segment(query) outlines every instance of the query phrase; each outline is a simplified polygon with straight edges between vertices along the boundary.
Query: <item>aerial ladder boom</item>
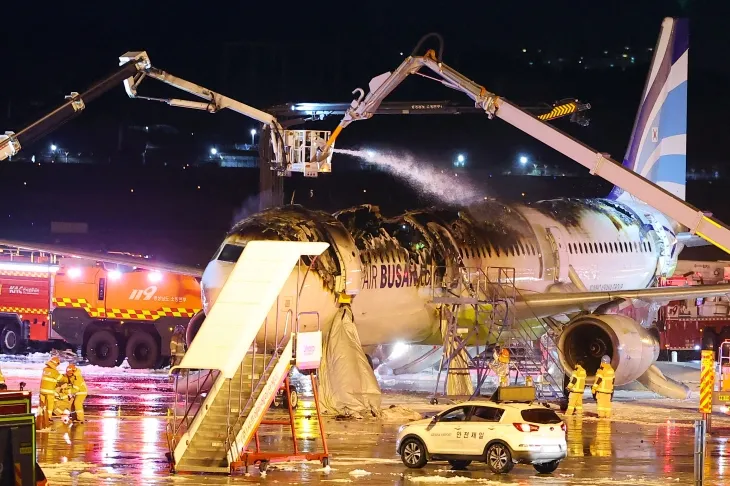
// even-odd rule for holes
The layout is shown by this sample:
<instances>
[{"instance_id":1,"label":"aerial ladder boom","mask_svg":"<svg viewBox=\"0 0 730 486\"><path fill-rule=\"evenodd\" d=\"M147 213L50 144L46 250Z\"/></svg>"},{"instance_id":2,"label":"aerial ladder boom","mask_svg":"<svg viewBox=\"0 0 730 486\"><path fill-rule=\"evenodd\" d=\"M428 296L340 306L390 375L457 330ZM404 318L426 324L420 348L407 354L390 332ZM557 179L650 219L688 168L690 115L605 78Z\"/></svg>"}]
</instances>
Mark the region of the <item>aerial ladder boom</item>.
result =
<instances>
[{"instance_id":1,"label":"aerial ladder boom","mask_svg":"<svg viewBox=\"0 0 730 486\"><path fill-rule=\"evenodd\" d=\"M533 116L514 104L490 92L484 87L471 80L441 61L432 49L422 56L411 55L402 62L395 71L382 74L372 79L369 84L370 92L365 96L363 90L358 88L353 94L359 92L360 96L353 101L340 123L329 138L328 143L323 152L324 156L331 152L329 145L334 143L342 130L354 121L368 119L377 112L382 101L409 75L418 73L423 66L440 77L441 84L464 93L475 102L475 106L481 108L490 119L496 116L589 169L592 175L596 175L619 187L687 227L691 234L695 234L730 254L730 228L684 201L676 197L640 175L626 168L622 164L578 141L551 125Z\"/></svg>"},{"instance_id":2,"label":"aerial ladder boom","mask_svg":"<svg viewBox=\"0 0 730 486\"><path fill-rule=\"evenodd\" d=\"M129 97L161 102L172 106L206 111L212 113L228 109L258 121L270 128L273 156L270 162L271 168L281 174L292 172L305 172L305 175L315 175L320 172L331 172L331 155L319 160L317 156L324 147L330 132L326 131L298 130L285 130L274 116L233 99L153 67L146 51L128 52L119 58L121 64L132 62L136 63L138 71L124 80L124 87ZM206 100L205 102L171 98L158 98L139 96L136 89L147 76Z\"/></svg>"},{"instance_id":3,"label":"aerial ladder boom","mask_svg":"<svg viewBox=\"0 0 730 486\"><path fill-rule=\"evenodd\" d=\"M310 176L315 176L320 172L331 172L331 155L323 157L319 156L330 134L329 131L295 130L285 130L272 115L153 67L145 51L125 53L120 59L120 67L115 73L96 83L84 93L73 92L65 97L68 101L40 119L16 133L8 132L0 136L0 161L16 155L22 147L36 141L50 133L82 112L88 103L122 83L129 97L165 102L171 106L202 110L213 114L225 108L259 121L270 129L272 150L268 162L271 169L282 175L288 175L292 172L302 172ZM146 77L153 78L206 100L205 102L177 99L166 99L137 96L137 88Z\"/></svg>"},{"instance_id":4,"label":"aerial ladder boom","mask_svg":"<svg viewBox=\"0 0 730 486\"><path fill-rule=\"evenodd\" d=\"M17 154L21 148L38 140L60 127L68 121L80 114L85 108L87 104L114 88L121 82L138 71L136 62L123 63L116 72L94 84L91 88L82 93L72 92L65 97L68 101L62 105L18 132L6 131L4 135L0 135L0 162Z\"/></svg>"}]
</instances>

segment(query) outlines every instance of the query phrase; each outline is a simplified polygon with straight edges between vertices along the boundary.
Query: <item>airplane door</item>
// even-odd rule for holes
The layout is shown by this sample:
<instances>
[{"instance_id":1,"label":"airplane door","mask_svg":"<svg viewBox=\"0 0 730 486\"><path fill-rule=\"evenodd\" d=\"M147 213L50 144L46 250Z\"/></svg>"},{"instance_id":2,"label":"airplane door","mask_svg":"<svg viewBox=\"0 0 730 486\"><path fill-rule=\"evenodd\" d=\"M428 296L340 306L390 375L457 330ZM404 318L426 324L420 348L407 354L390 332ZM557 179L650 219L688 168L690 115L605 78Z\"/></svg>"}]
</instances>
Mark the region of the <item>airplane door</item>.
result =
<instances>
[{"instance_id":1,"label":"airplane door","mask_svg":"<svg viewBox=\"0 0 730 486\"><path fill-rule=\"evenodd\" d=\"M551 246L554 258L553 276L555 281L567 282L569 278L568 274L569 270L570 260L567 244L562 236L562 231L557 227L546 227L547 236Z\"/></svg>"}]
</instances>

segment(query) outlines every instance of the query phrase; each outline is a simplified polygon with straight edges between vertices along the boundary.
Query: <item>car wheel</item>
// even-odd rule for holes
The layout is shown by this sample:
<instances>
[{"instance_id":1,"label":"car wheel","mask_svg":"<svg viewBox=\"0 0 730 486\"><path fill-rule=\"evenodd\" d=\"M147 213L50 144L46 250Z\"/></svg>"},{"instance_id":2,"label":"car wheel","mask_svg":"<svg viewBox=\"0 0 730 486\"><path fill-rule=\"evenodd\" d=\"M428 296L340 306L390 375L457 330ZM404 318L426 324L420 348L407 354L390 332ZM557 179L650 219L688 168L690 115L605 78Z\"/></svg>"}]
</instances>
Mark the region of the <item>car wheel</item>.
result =
<instances>
[{"instance_id":1,"label":"car wheel","mask_svg":"<svg viewBox=\"0 0 730 486\"><path fill-rule=\"evenodd\" d=\"M457 470L461 470L465 469L470 465L472 461L470 460L448 460L449 464L450 464L452 469Z\"/></svg>"},{"instance_id":2,"label":"car wheel","mask_svg":"<svg viewBox=\"0 0 730 486\"><path fill-rule=\"evenodd\" d=\"M509 449L503 443L495 443L488 447L486 454L486 462L491 471L497 474L509 473L514 466Z\"/></svg>"},{"instance_id":3,"label":"car wheel","mask_svg":"<svg viewBox=\"0 0 730 486\"><path fill-rule=\"evenodd\" d=\"M533 466L538 473L543 474L548 474L554 472L557 468L559 464L560 460L555 460L549 462L537 464L533 464Z\"/></svg>"},{"instance_id":4,"label":"car wheel","mask_svg":"<svg viewBox=\"0 0 730 486\"><path fill-rule=\"evenodd\" d=\"M401 457L403 464L410 468L421 468L425 466L427 462L425 447L418 439L410 438L405 441L401 448Z\"/></svg>"}]
</instances>

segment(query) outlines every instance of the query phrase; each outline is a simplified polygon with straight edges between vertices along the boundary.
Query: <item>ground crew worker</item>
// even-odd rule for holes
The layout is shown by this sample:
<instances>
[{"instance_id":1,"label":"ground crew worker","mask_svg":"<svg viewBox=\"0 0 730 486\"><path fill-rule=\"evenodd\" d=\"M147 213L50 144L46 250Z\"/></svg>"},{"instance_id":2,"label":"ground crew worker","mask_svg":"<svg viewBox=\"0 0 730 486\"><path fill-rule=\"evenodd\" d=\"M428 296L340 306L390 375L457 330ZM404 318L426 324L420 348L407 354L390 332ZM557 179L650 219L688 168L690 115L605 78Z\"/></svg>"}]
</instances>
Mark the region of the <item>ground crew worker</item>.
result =
<instances>
[{"instance_id":1,"label":"ground crew worker","mask_svg":"<svg viewBox=\"0 0 730 486\"><path fill-rule=\"evenodd\" d=\"M69 386L69 392L73 397L73 401L72 412L75 412L76 416L75 421L83 423L84 421L84 413L83 404L88 394L88 390L80 370L75 364L69 364L66 369L65 376L61 377L60 384Z\"/></svg>"},{"instance_id":2,"label":"ground crew worker","mask_svg":"<svg viewBox=\"0 0 730 486\"><path fill-rule=\"evenodd\" d=\"M56 368L61 362L57 356L53 356L46 364L43 370L39 398L39 406L41 410L43 420L41 429L49 426L54 407L56 389L61 375Z\"/></svg>"},{"instance_id":3,"label":"ground crew worker","mask_svg":"<svg viewBox=\"0 0 730 486\"><path fill-rule=\"evenodd\" d=\"M596 373L596 380L592 387L592 391L596 397L598 418L609 418L611 414L611 401L614 390L614 385L615 373L610 364L610 357L604 355L601 360L601 364Z\"/></svg>"},{"instance_id":4,"label":"ground crew worker","mask_svg":"<svg viewBox=\"0 0 730 486\"><path fill-rule=\"evenodd\" d=\"M583 397L586 379L586 370L578 363L576 363L567 388L569 392L569 396L568 407L566 411L566 415L571 415L576 414L581 415L583 411Z\"/></svg>"},{"instance_id":5,"label":"ground crew worker","mask_svg":"<svg viewBox=\"0 0 730 486\"><path fill-rule=\"evenodd\" d=\"M171 368L180 364L185 353L185 327L178 323L172 335L170 344L171 358Z\"/></svg>"},{"instance_id":6,"label":"ground crew worker","mask_svg":"<svg viewBox=\"0 0 730 486\"><path fill-rule=\"evenodd\" d=\"M500 386L508 386L510 356L507 348L502 348L500 352L495 348L493 354L492 369L499 378Z\"/></svg>"}]
</instances>

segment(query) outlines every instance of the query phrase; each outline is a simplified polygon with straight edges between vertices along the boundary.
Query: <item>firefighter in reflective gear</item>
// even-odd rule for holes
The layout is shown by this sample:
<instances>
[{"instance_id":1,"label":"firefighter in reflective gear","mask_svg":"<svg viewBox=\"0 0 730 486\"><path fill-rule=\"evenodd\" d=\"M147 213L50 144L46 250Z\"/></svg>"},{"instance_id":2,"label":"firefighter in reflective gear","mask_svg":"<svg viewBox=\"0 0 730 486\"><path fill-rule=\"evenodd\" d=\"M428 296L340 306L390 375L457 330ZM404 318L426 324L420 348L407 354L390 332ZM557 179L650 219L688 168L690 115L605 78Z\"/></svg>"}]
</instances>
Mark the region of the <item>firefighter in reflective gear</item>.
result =
<instances>
[{"instance_id":1,"label":"firefighter in reflective gear","mask_svg":"<svg viewBox=\"0 0 730 486\"><path fill-rule=\"evenodd\" d=\"M614 385L615 373L610 364L610 358L605 354L601 360L601 364L596 373L596 380L592 387L592 391L596 398L597 404L598 418L609 418L611 414L611 401L614 390Z\"/></svg>"},{"instance_id":2,"label":"firefighter in reflective gear","mask_svg":"<svg viewBox=\"0 0 730 486\"><path fill-rule=\"evenodd\" d=\"M57 369L61 361L57 356L53 356L46 364L43 370L40 388L39 401L40 414L42 417L41 428L49 427L51 418L54 407L56 391L61 375Z\"/></svg>"},{"instance_id":3,"label":"firefighter in reflective gear","mask_svg":"<svg viewBox=\"0 0 730 486\"><path fill-rule=\"evenodd\" d=\"M586 370L577 362L571 375L569 384L566 386L569 393L568 407L565 415L582 414L583 410L583 396L586 379Z\"/></svg>"},{"instance_id":4,"label":"firefighter in reflective gear","mask_svg":"<svg viewBox=\"0 0 730 486\"><path fill-rule=\"evenodd\" d=\"M500 386L508 386L510 357L509 350L503 347L499 353L495 347L493 354L493 361L491 367L492 369L499 378Z\"/></svg>"},{"instance_id":5,"label":"firefighter in reflective gear","mask_svg":"<svg viewBox=\"0 0 730 486\"><path fill-rule=\"evenodd\" d=\"M171 363L171 367L179 365L186 351L185 346L185 327L179 324L175 328L170 341Z\"/></svg>"},{"instance_id":6,"label":"firefighter in reflective gear","mask_svg":"<svg viewBox=\"0 0 730 486\"><path fill-rule=\"evenodd\" d=\"M66 386L69 394L73 395L72 410L76 415L76 421L84 423L84 413L83 404L88 394L88 390L80 371L77 366L73 364L69 364L66 369L65 375L61 378L60 383L62 386Z\"/></svg>"}]
</instances>

